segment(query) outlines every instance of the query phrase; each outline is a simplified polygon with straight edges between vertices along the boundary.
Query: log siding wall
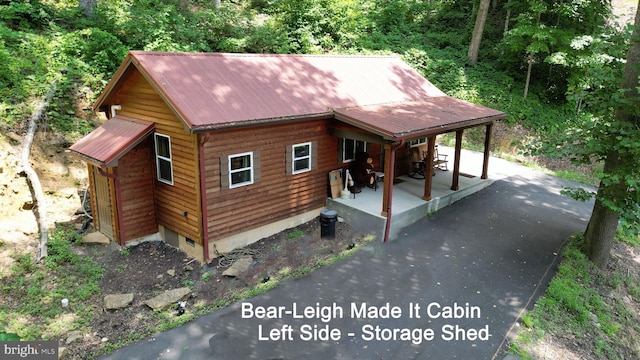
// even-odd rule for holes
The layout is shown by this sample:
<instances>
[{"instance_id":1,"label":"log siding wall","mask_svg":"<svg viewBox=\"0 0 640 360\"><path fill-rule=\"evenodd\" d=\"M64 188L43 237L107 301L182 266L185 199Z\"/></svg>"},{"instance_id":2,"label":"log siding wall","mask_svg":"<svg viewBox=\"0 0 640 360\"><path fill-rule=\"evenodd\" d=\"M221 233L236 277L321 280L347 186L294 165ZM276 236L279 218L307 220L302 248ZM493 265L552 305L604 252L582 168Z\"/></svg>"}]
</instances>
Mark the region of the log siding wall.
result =
<instances>
[{"instance_id":1,"label":"log siding wall","mask_svg":"<svg viewBox=\"0 0 640 360\"><path fill-rule=\"evenodd\" d=\"M207 210L208 214L207 225L211 242L324 206L328 195L328 172L343 165L338 163L337 150L337 138L330 136L326 119L212 133L204 149L206 155L205 164ZM260 154L259 179L252 184L231 189L222 187L221 157L253 151ZM288 174L286 167L292 165L287 160L287 147L306 142L314 143L315 167L309 171L293 175Z\"/></svg>"},{"instance_id":2,"label":"log siding wall","mask_svg":"<svg viewBox=\"0 0 640 360\"><path fill-rule=\"evenodd\" d=\"M156 177L154 152L151 154L154 168L152 172L154 178L156 211L156 219L158 224L166 227L200 244L202 243L202 230L200 200L197 139L195 135L187 133L183 124L139 72L134 71L114 98L113 104L120 104L123 108L117 113L134 118L154 122L156 133L170 136L172 157L174 184L170 185L157 181Z\"/></svg>"},{"instance_id":3,"label":"log siding wall","mask_svg":"<svg viewBox=\"0 0 640 360\"><path fill-rule=\"evenodd\" d=\"M147 139L130 151L120 160L116 169L120 184L121 198L122 203L121 207L123 222L120 226L122 230L124 241L130 240L157 232L158 228L156 221L154 198L154 178L155 172L153 166L153 146L152 137L148 135Z\"/></svg>"}]
</instances>

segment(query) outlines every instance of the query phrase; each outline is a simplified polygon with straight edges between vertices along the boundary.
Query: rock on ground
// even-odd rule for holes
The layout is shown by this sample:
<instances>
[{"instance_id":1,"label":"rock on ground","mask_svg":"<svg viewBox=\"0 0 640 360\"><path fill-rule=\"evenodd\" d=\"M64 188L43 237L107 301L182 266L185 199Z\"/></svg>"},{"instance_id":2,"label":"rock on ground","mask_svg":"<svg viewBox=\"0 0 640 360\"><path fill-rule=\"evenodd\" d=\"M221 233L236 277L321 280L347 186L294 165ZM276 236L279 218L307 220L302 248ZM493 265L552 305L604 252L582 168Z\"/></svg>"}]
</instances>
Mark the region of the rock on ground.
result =
<instances>
[{"instance_id":1,"label":"rock on ground","mask_svg":"<svg viewBox=\"0 0 640 360\"><path fill-rule=\"evenodd\" d=\"M133 301L134 296L133 293L129 293L125 294L112 294L104 296L104 310L112 310L121 309L126 307L130 305Z\"/></svg>"},{"instance_id":2,"label":"rock on ground","mask_svg":"<svg viewBox=\"0 0 640 360\"><path fill-rule=\"evenodd\" d=\"M251 265L253 261L252 256L242 256L231 265L228 269L224 271L222 275L230 277L235 277L244 272L248 270Z\"/></svg>"},{"instance_id":3,"label":"rock on ground","mask_svg":"<svg viewBox=\"0 0 640 360\"><path fill-rule=\"evenodd\" d=\"M165 309L173 304L186 299L191 296L191 289L184 287L167 291L155 297L145 301L145 304L154 310L161 310Z\"/></svg>"}]
</instances>

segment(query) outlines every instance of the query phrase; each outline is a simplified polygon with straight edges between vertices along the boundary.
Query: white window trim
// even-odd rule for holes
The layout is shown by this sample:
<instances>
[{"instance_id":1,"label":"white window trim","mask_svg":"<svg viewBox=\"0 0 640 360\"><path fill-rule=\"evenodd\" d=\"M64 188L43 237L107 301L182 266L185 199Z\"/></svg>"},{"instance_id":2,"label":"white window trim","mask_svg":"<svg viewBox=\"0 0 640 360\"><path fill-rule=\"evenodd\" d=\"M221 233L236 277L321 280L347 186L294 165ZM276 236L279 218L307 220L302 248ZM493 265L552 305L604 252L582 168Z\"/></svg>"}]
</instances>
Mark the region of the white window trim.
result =
<instances>
[{"instance_id":1,"label":"white window trim","mask_svg":"<svg viewBox=\"0 0 640 360\"><path fill-rule=\"evenodd\" d=\"M356 145L358 141L362 141L364 145L364 150L366 153L368 145L367 141L362 140L358 140L346 138L343 138L342 141L343 141L342 150L342 155L343 163L349 163L354 161L355 160L355 156L357 152ZM354 153L352 154L353 158L354 159L347 159L346 156L346 142L347 140L355 142L354 143Z\"/></svg>"},{"instance_id":2,"label":"white window trim","mask_svg":"<svg viewBox=\"0 0 640 360\"><path fill-rule=\"evenodd\" d=\"M311 170L312 164L312 151L313 151L311 142L302 143L293 145L291 149L292 151L291 156L292 160L291 164L292 174L297 174L307 172ZM295 155L295 148L301 146L308 146L309 152L308 150L308 155L296 158ZM304 160L305 158L308 159L308 167L304 169L296 170L295 165L296 161L300 160Z\"/></svg>"},{"instance_id":3,"label":"white window trim","mask_svg":"<svg viewBox=\"0 0 640 360\"><path fill-rule=\"evenodd\" d=\"M157 133L154 134L155 149L156 163L157 177L156 177L158 181L169 185L174 185L174 178L172 158L171 141L170 136L165 135ZM158 138L166 138L168 142L169 156L168 158L159 154L158 153ZM161 177L160 160L166 161L169 163L171 180L168 180Z\"/></svg>"},{"instance_id":4,"label":"white window trim","mask_svg":"<svg viewBox=\"0 0 640 360\"><path fill-rule=\"evenodd\" d=\"M229 188L235 188L253 184L254 182L254 163L253 152L246 152L244 153L234 154L228 156L228 168L229 172L228 176L229 182ZM250 166L248 167L232 170L232 158L247 156L245 155L249 155L250 162ZM232 175L237 172L246 171L248 168L250 171L250 179L251 180L236 184L233 184L232 179Z\"/></svg>"},{"instance_id":5,"label":"white window trim","mask_svg":"<svg viewBox=\"0 0 640 360\"><path fill-rule=\"evenodd\" d=\"M409 141L410 147L422 146L421 145L427 144L427 139L425 136L424 138L420 138Z\"/></svg>"}]
</instances>

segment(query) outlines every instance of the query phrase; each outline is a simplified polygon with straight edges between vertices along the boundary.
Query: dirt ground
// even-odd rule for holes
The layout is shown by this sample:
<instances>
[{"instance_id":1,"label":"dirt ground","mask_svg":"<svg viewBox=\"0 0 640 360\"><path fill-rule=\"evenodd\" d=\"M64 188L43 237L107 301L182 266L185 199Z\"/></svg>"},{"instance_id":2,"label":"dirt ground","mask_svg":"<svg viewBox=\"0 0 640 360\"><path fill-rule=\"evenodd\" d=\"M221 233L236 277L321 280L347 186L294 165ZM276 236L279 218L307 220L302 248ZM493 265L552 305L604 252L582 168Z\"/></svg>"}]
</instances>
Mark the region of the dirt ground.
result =
<instances>
[{"instance_id":1,"label":"dirt ground","mask_svg":"<svg viewBox=\"0 0 640 360\"><path fill-rule=\"evenodd\" d=\"M132 334L149 334L149 329L160 326L167 317L175 319L178 315L172 307L158 314L143 303L163 291L184 287L192 288L192 296L187 302L185 317L192 316L197 307L202 309L211 308L222 301L232 299L245 289L250 289L260 284L281 279L284 272L313 267L319 257L333 257L354 244L359 244L365 241L362 235L353 232L347 224L339 222L335 224L335 239L321 238L319 218L307 223L261 240L243 249L244 253L252 255L254 260L249 270L236 277L227 277L222 274L227 269L222 258L215 259L210 265L195 262L178 249L161 242L146 242L122 252L116 245L85 248L85 252L91 253L94 258L105 266L106 271L100 283L101 295L129 293L134 293L134 302L125 309L101 312L94 315L88 327L92 331L68 346L68 359L88 359L108 343L131 338Z\"/></svg>"}]
</instances>

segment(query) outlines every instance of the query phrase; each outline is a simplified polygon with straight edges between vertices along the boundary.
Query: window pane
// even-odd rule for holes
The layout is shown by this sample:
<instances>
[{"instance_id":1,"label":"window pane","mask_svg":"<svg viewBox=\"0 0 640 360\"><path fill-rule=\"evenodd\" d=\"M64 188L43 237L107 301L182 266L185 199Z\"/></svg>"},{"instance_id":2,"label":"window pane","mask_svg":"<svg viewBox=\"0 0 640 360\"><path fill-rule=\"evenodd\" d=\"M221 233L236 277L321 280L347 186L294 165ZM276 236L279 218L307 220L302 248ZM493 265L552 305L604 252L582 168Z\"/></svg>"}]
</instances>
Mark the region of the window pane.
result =
<instances>
[{"instance_id":1,"label":"window pane","mask_svg":"<svg viewBox=\"0 0 640 360\"><path fill-rule=\"evenodd\" d=\"M306 170L310 168L309 158L304 158L306 159L302 159L294 161L294 171Z\"/></svg>"},{"instance_id":2,"label":"window pane","mask_svg":"<svg viewBox=\"0 0 640 360\"><path fill-rule=\"evenodd\" d=\"M158 159L159 174L160 178L160 179L172 182L171 162L163 159Z\"/></svg>"},{"instance_id":3,"label":"window pane","mask_svg":"<svg viewBox=\"0 0 640 360\"><path fill-rule=\"evenodd\" d=\"M251 166L250 155L245 155L243 156L235 157L231 159L231 170L235 170L249 167Z\"/></svg>"},{"instance_id":4,"label":"window pane","mask_svg":"<svg viewBox=\"0 0 640 360\"><path fill-rule=\"evenodd\" d=\"M344 139L344 159L345 161L354 159L355 149L355 141L350 139Z\"/></svg>"},{"instance_id":5,"label":"window pane","mask_svg":"<svg viewBox=\"0 0 640 360\"><path fill-rule=\"evenodd\" d=\"M310 146L308 145L302 145L300 146L295 146L294 149L294 157L297 158L308 156L310 151Z\"/></svg>"},{"instance_id":6,"label":"window pane","mask_svg":"<svg viewBox=\"0 0 640 360\"><path fill-rule=\"evenodd\" d=\"M242 170L244 171L239 171L231 174L231 184L235 185L236 184L247 182L251 181L251 171L249 170Z\"/></svg>"},{"instance_id":7,"label":"window pane","mask_svg":"<svg viewBox=\"0 0 640 360\"><path fill-rule=\"evenodd\" d=\"M345 162L355 160L355 154L359 152L366 152L366 142L364 141L349 139L344 139L344 144L343 149L344 153L343 160Z\"/></svg>"},{"instance_id":8,"label":"window pane","mask_svg":"<svg viewBox=\"0 0 640 360\"><path fill-rule=\"evenodd\" d=\"M170 158L170 150L169 139L165 137L161 136L156 136L156 151L157 155L168 158Z\"/></svg>"}]
</instances>

